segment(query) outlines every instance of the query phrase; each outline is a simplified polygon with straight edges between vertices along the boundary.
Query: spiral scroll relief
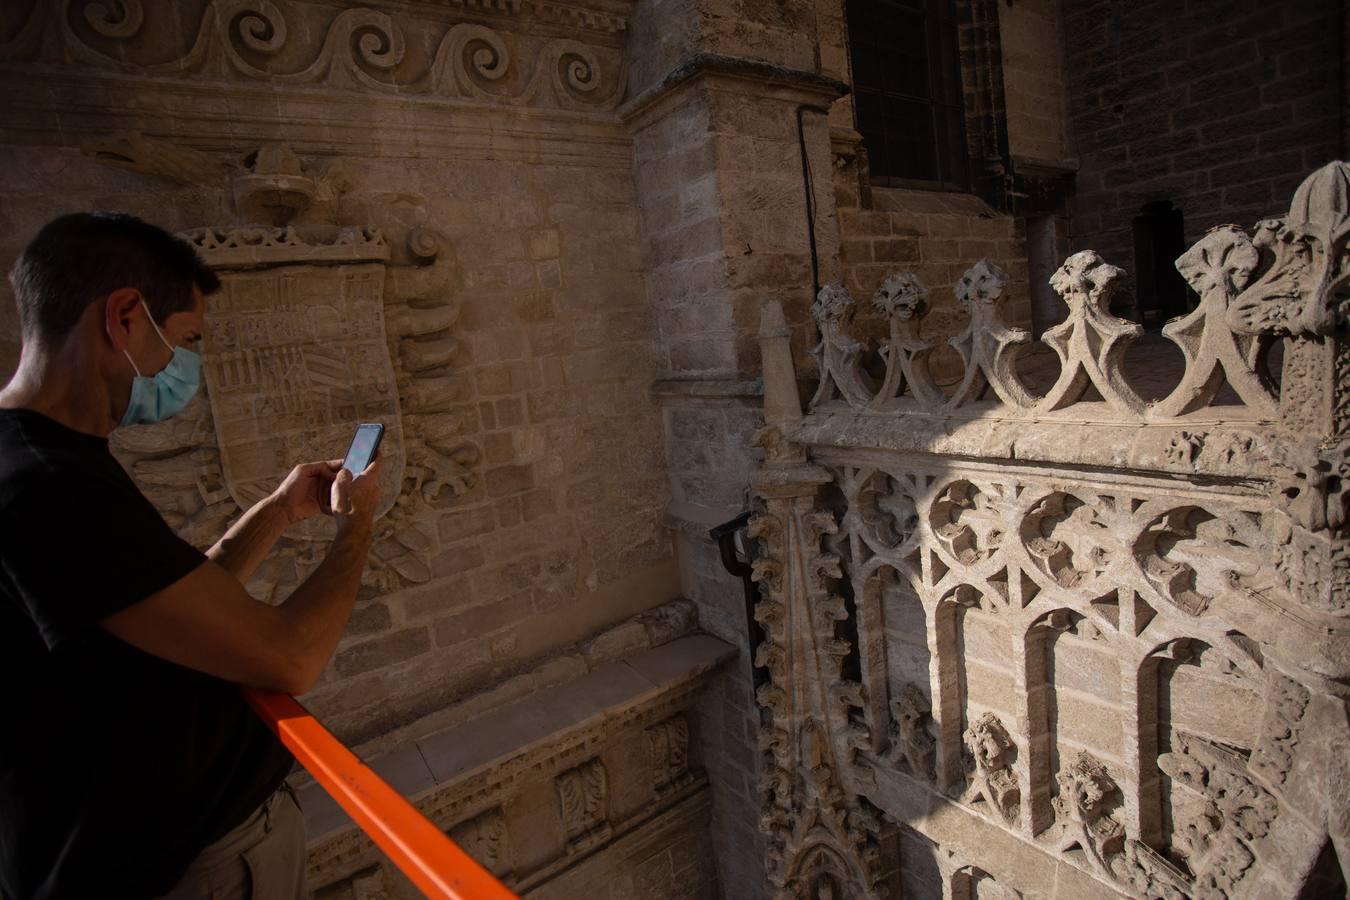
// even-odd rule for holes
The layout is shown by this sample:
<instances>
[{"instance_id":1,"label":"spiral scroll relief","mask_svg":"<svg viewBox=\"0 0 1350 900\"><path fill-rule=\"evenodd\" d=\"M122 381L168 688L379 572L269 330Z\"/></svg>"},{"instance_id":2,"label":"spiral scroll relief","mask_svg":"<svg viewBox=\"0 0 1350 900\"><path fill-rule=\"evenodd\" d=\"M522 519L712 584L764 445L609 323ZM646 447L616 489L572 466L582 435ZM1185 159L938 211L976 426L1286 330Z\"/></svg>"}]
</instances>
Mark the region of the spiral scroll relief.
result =
<instances>
[{"instance_id":1,"label":"spiral scroll relief","mask_svg":"<svg viewBox=\"0 0 1350 900\"><path fill-rule=\"evenodd\" d=\"M0 46L0 59L24 63L63 62L71 57L84 65L134 74L255 80L343 89L369 90L539 108L604 111L615 109L623 94L622 45L613 28L596 30L588 19L572 23L588 40L537 35L528 28L534 16L552 24L553 18L531 5L510 20L511 29L465 22L440 25L405 14L394 15L369 7L348 7L322 20L323 11L284 8L272 0L211 0L198 21L181 23L193 37L183 41L184 51L164 56L162 33L179 21L165 22L168 6L147 6L140 0L69 0L62 4L38 3L15 38ZM428 53L410 53L407 36L442 29Z\"/></svg>"}]
</instances>

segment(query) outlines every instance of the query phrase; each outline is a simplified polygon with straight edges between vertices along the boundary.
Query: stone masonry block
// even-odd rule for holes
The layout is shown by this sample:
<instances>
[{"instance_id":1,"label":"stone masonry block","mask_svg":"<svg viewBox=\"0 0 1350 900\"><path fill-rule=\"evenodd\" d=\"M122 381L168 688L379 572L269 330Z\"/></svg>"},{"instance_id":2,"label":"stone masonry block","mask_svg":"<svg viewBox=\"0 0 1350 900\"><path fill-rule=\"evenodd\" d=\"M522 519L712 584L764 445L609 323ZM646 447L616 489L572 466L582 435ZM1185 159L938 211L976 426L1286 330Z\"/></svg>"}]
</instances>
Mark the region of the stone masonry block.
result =
<instances>
[{"instance_id":1,"label":"stone masonry block","mask_svg":"<svg viewBox=\"0 0 1350 900\"><path fill-rule=\"evenodd\" d=\"M392 623L391 613L386 603L376 602L357 608L349 618L345 634L350 636L374 634L388 629Z\"/></svg>"},{"instance_id":2,"label":"stone masonry block","mask_svg":"<svg viewBox=\"0 0 1350 900\"><path fill-rule=\"evenodd\" d=\"M485 561L485 556L481 548L476 544L465 544L451 547L431 559L431 568L433 573L437 578L455 574L473 569L483 565Z\"/></svg>"},{"instance_id":3,"label":"stone masonry block","mask_svg":"<svg viewBox=\"0 0 1350 900\"><path fill-rule=\"evenodd\" d=\"M535 486L532 467L527 465L504 465L487 471L485 477L489 496L498 497L526 492Z\"/></svg>"},{"instance_id":4,"label":"stone masonry block","mask_svg":"<svg viewBox=\"0 0 1350 900\"><path fill-rule=\"evenodd\" d=\"M557 229L546 229L531 233L529 237L529 254L531 259L536 260L556 259L559 255L559 237Z\"/></svg>"},{"instance_id":5,"label":"stone masonry block","mask_svg":"<svg viewBox=\"0 0 1350 900\"><path fill-rule=\"evenodd\" d=\"M529 616L532 611L531 593L527 591L435 620L432 624L436 646L448 647L501 629Z\"/></svg>"},{"instance_id":6,"label":"stone masonry block","mask_svg":"<svg viewBox=\"0 0 1350 900\"><path fill-rule=\"evenodd\" d=\"M430 638L427 629L419 627L407 629L357 644L340 651L335 658L336 671L345 678L389 666L421 654L430 650Z\"/></svg>"}]
</instances>

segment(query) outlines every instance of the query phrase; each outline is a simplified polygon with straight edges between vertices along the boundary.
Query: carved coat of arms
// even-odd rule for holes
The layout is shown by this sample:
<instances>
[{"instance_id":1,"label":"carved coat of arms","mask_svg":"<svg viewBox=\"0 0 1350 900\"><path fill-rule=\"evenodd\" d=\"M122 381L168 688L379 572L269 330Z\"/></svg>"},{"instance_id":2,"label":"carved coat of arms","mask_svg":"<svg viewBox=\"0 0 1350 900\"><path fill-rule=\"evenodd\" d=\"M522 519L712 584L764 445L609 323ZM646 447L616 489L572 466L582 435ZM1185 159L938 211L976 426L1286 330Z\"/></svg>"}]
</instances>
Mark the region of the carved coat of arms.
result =
<instances>
[{"instance_id":1,"label":"carved coat of arms","mask_svg":"<svg viewBox=\"0 0 1350 900\"><path fill-rule=\"evenodd\" d=\"M225 233L206 229L188 236L221 276L222 289L210 298L204 342L205 375L227 490L245 510L267 495L296 463L342 456L358 422L381 422L387 427L381 450L384 464L380 515L397 500L404 470L404 449L397 381L386 337L383 295L388 245L377 232L345 231L332 246L302 243L289 229L244 229ZM330 524L313 519L307 536L319 537Z\"/></svg>"}]
</instances>

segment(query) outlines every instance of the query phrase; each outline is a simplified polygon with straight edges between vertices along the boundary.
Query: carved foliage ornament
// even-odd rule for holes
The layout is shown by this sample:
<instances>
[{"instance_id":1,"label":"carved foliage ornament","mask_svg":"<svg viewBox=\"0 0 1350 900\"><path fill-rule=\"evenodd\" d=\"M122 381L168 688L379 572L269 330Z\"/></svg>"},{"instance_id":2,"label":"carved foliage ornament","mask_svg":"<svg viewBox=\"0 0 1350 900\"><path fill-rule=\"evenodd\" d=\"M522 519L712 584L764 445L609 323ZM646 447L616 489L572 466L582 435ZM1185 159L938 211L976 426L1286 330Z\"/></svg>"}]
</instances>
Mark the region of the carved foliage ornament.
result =
<instances>
[{"instance_id":1,"label":"carved foliage ornament","mask_svg":"<svg viewBox=\"0 0 1350 900\"><path fill-rule=\"evenodd\" d=\"M496 807L450 829L449 836L472 857L499 878L509 876L511 866L509 855L510 845L505 816L501 807Z\"/></svg>"},{"instance_id":2,"label":"carved foliage ornament","mask_svg":"<svg viewBox=\"0 0 1350 900\"><path fill-rule=\"evenodd\" d=\"M561 816L569 853L581 852L608 839L611 830L608 821L608 779L606 770L601 760L594 759L558 775L555 782L561 812Z\"/></svg>"},{"instance_id":3,"label":"carved foliage ornament","mask_svg":"<svg viewBox=\"0 0 1350 900\"><path fill-rule=\"evenodd\" d=\"M289 23L281 5L270 0L212 0L203 13L190 48L176 57L147 59L140 47L129 48L141 34L147 17L164 14L157 5L147 15L141 0L68 0L62 3L35 2L29 18L12 39L0 46L0 61L62 62L70 58L85 65L137 74L250 80L452 98L518 105L607 110L615 108L623 92L621 50L606 36L597 45L569 38L519 38L474 23L458 23L445 31L425 68L412 69L402 25L385 12L369 8L344 8L327 22ZM626 26L621 18L602 14L561 16L557 4L545 4L540 18L591 28L606 35ZM276 62L298 56L309 61L297 67ZM410 20L405 26L421 29L427 24Z\"/></svg>"},{"instance_id":4,"label":"carved foliage ornament","mask_svg":"<svg viewBox=\"0 0 1350 900\"><path fill-rule=\"evenodd\" d=\"M1350 296L1350 260L1347 256L1347 239L1350 235L1350 165L1335 161L1314 172L1297 188L1287 218L1260 222L1252 243L1270 260L1267 270L1233 300L1228 317L1235 330L1245 333L1329 334L1334 328L1345 323Z\"/></svg>"}]
</instances>

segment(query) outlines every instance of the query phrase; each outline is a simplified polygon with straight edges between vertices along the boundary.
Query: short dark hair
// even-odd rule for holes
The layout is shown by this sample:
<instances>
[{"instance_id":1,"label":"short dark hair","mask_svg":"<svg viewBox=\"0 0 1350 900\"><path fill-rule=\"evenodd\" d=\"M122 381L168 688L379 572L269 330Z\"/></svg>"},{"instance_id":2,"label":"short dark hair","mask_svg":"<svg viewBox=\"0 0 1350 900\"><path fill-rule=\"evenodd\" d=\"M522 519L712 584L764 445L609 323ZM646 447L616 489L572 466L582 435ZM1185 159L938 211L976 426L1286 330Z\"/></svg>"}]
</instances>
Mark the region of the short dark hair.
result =
<instances>
[{"instance_id":1,"label":"short dark hair","mask_svg":"<svg viewBox=\"0 0 1350 900\"><path fill-rule=\"evenodd\" d=\"M170 314L192 309L194 284L205 296L218 290L221 282L190 245L161 228L125 213L94 212L64 215L49 222L28 245L9 272L25 340L61 341L72 331L90 303L120 288L134 288L142 293L154 319L161 324Z\"/></svg>"}]
</instances>

